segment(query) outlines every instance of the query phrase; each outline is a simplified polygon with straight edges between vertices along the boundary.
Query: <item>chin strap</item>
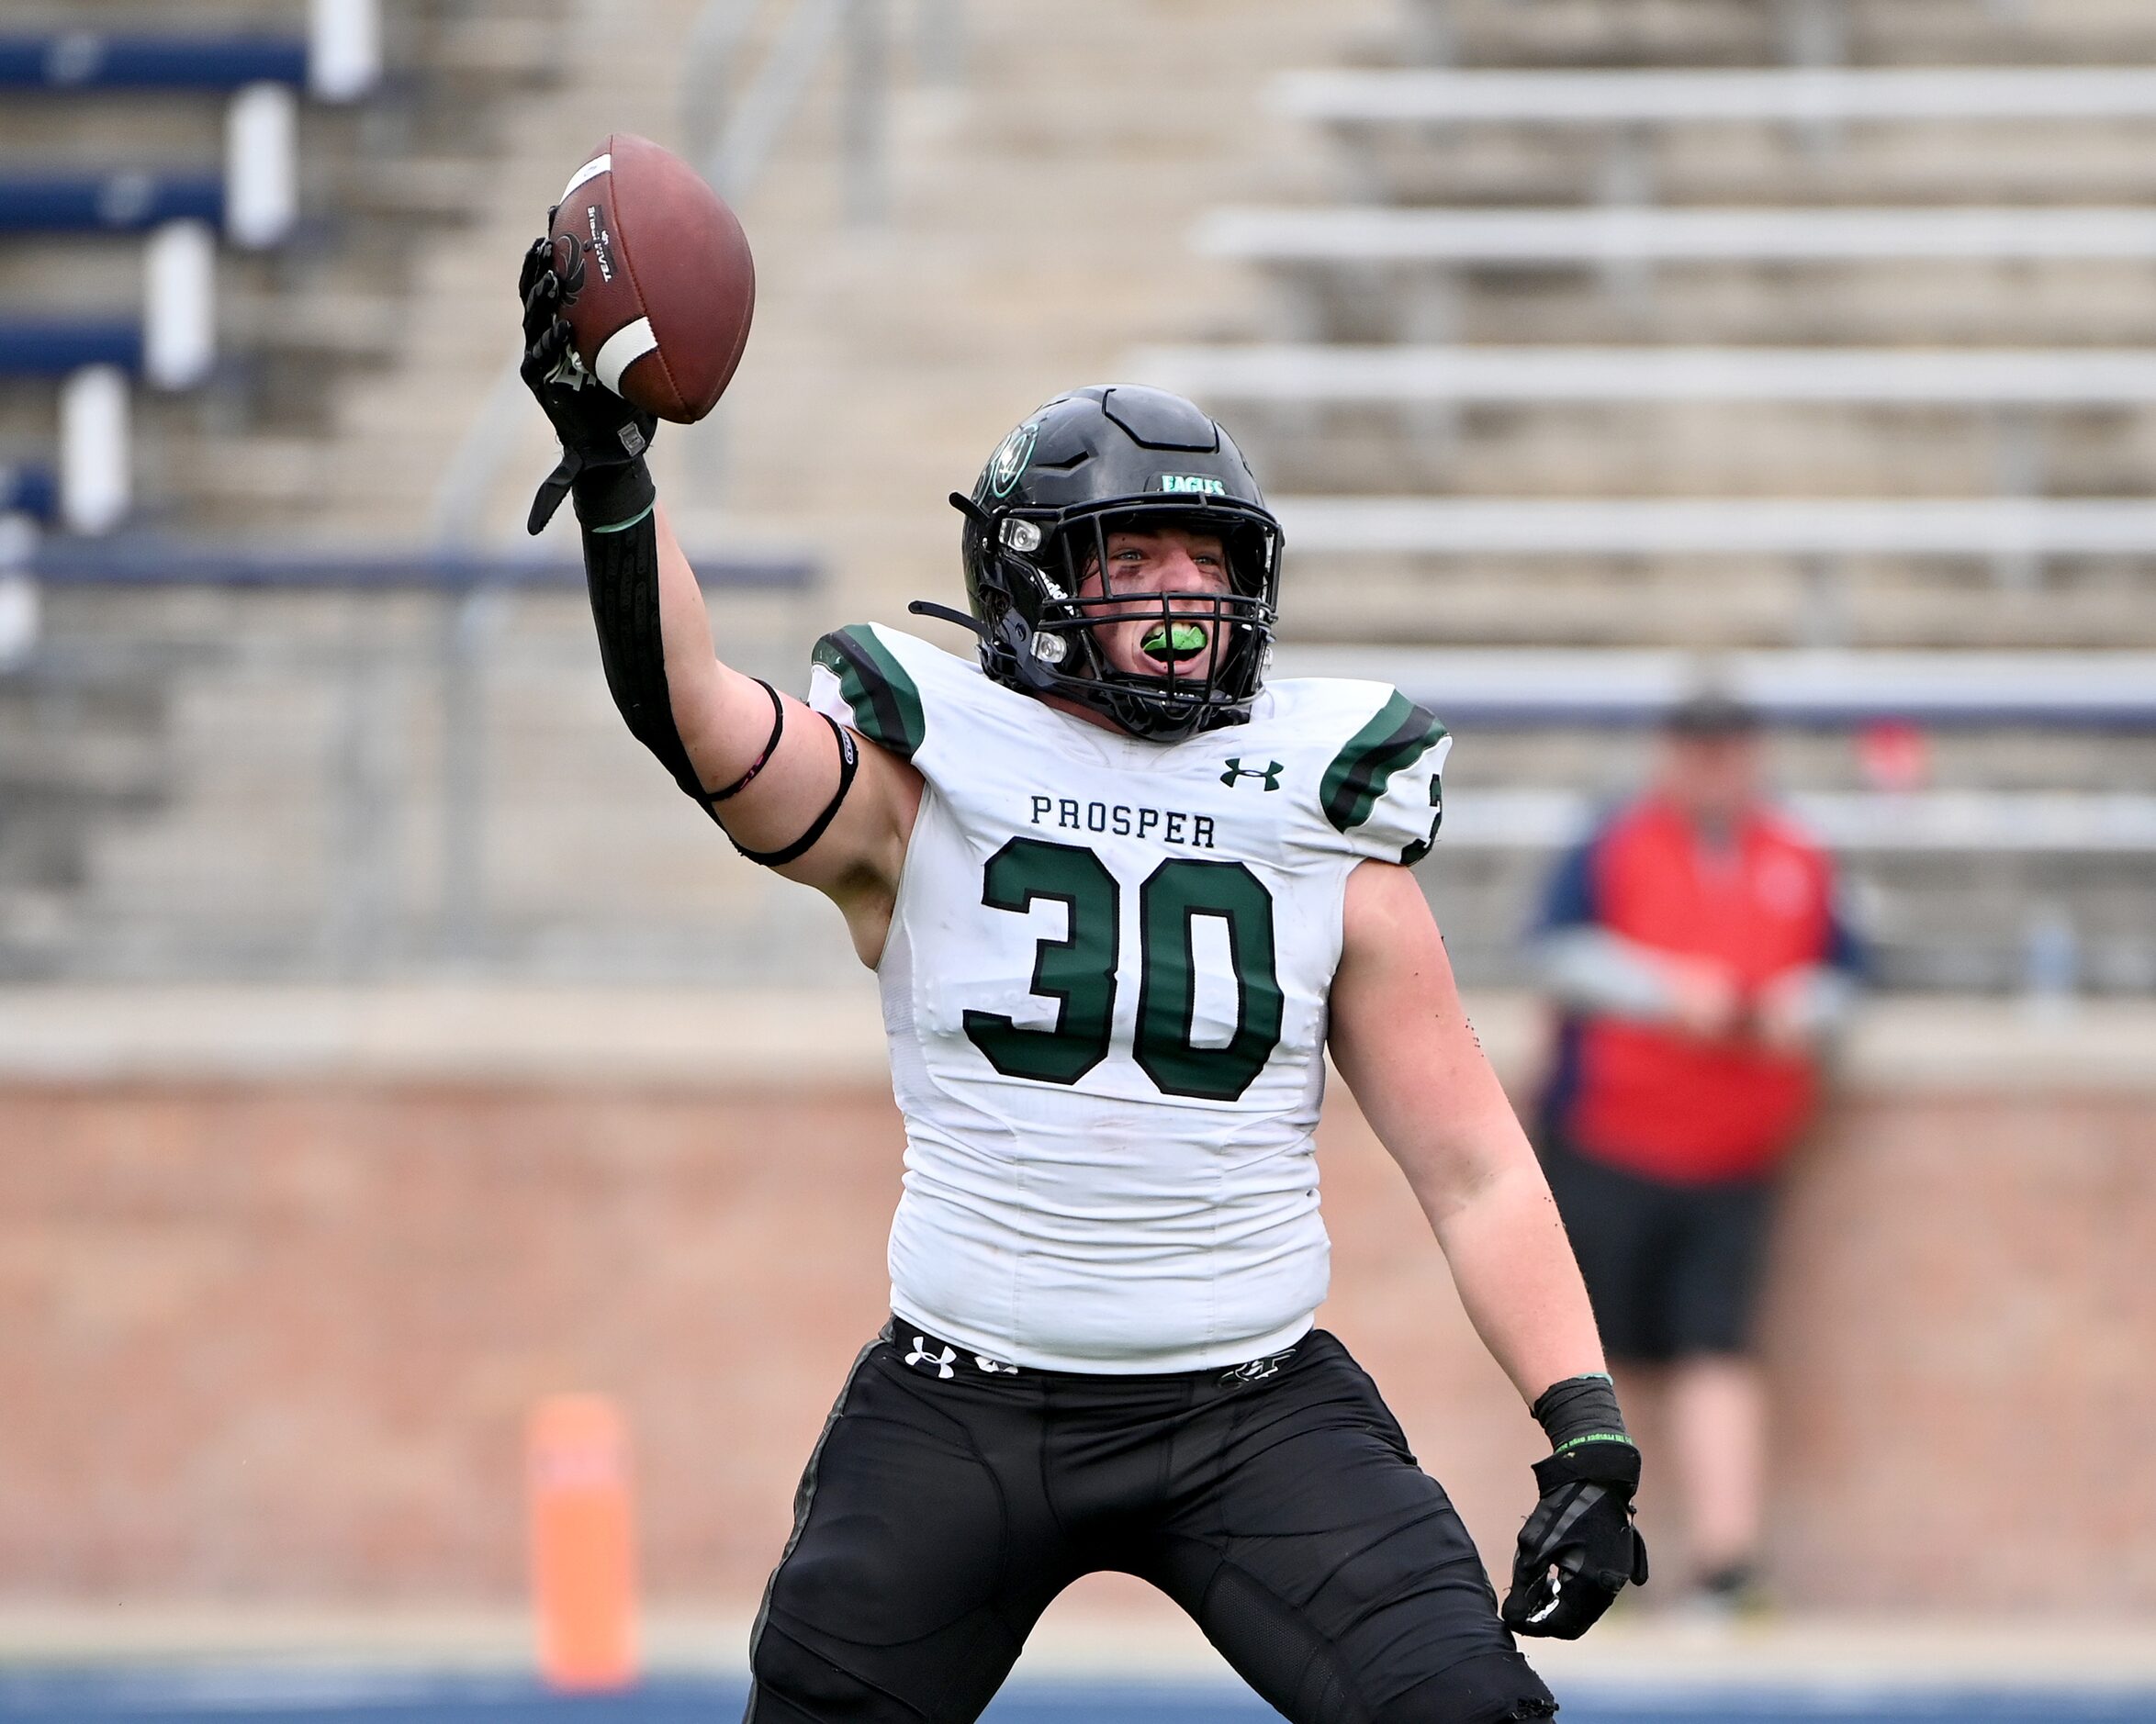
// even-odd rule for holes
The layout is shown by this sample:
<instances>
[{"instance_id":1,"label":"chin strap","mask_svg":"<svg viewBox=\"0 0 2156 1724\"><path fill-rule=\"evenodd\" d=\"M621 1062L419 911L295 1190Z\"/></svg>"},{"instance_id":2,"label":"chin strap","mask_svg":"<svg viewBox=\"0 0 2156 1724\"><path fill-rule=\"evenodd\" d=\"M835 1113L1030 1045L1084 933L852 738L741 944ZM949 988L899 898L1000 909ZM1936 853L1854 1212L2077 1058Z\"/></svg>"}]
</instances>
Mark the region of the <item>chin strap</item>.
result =
<instances>
[{"instance_id":1,"label":"chin strap","mask_svg":"<svg viewBox=\"0 0 2156 1724\"><path fill-rule=\"evenodd\" d=\"M988 634L987 627L978 619L969 614L934 601L915 600L910 602L907 608L910 614L926 616L949 622L966 629L977 636L986 638Z\"/></svg>"}]
</instances>

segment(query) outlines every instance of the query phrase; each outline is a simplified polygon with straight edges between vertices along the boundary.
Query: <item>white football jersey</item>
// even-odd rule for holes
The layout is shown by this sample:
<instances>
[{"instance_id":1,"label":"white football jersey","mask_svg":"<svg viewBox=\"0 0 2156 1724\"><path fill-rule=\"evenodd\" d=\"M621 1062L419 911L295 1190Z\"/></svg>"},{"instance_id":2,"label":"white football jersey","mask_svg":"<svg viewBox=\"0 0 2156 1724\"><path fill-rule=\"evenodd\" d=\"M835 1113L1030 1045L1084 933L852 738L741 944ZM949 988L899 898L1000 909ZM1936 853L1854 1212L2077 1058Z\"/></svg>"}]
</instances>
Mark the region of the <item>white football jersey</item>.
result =
<instances>
[{"instance_id":1,"label":"white football jersey","mask_svg":"<svg viewBox=\"0 0 2156 1724\"><path fill-rule=\"evenodd\" d=\"M1086 1372L1171 1372L1239 1362L1289 1346L1308 1329L1330 1279L1312 1140L1322 1092L1328 994L1340 957L1345 879L1364 857L1411 863L1430 848L1440 816L1440 768L1450 741L1435 720L1387 685L1315 678L1270 684L1246 722L1164 744L1103 729L990 680L977 666L901 632L869 624L827 634L815 649L810 704L914 763L926 781L879 970L896 1095L908 1132L904 1190L889 1246L894 1312L995 1361Z\"/></svg>"}]
</instances>

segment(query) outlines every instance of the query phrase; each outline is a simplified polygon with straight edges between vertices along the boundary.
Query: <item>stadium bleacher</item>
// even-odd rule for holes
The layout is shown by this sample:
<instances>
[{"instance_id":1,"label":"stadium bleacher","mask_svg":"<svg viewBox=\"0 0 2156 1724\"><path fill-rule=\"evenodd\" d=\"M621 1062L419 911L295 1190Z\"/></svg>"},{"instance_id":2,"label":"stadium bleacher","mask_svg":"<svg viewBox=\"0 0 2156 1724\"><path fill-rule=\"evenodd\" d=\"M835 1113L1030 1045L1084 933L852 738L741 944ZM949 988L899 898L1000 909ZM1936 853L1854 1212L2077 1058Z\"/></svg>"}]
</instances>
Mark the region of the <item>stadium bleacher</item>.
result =
<instances>
[{"instance_id":1,"label":"stadium bleacher","mask_svg":"<svg viewBox=\"0 0 2156 1724\"><path fill-rule=\"evenodd\" d=\"M1400 64L1293 70L1268 86L1273 111L1322 134L1335 167L1331 201L1213 208L1191 233L1199 255L1250 269L1270 293L1241 340L1132 349L1132 374L1195 395L1237 423L1276 493L1299 578L1326 591L1323 620L1283 662L1399 679L1467 730L1448 803L1454 864L1430 876L1465 968L1503 967L1474 931L1521 925L1546 846L1570 837L1632 767L1624 730L1701 675L1746 685L1787 727L1780 747L1797 801L1848 856L1881 927L1887 978L1910 985L2012 986L2034 924L2074 929L2112 987L2156 973L2156 925L2122 889L2151 790L2145 655L2029 649L2147 647L2156 610L2156 508L2148 496L2149 152L2156 71L2083 7L2046 15L1843 5L1530 7L1430 0ZM1850 739L1874 722L1916 725L1937 749L1966 726L1961 762L2004 761L2048 733L2078 789L2070 805L2006 780L1865 790ZM1925 948L1954 924L1962 956Z\"/></svg>"},{"instance_id":2,"label":"stadium bleacher","mask_svg":"<svg viewBox=\"0 0 2156 1724\"><path fill-rule=\"evenodd\" d=\"M2015 986L2030 905L2062 903L2109 951L2092 985L2134 987L2156 940L2112 879L2156 779L2126 658L2044 704L2037 650L2150 650L2156 522L2145 466L2156 454L2156 251L2145 136L2156 93L2156 33L2077 7L2044 20L1870 4L1540 6L1463 0L1409 10L1444 28L1390 45L1452 63L1321 66L1247 84L1242 124L1306 127L1289 154L1330 153L1337 198L1252 206L1246 178L1195 226L1201 269L1271 293L1162 323L1117 306L1129 372L1196 392L1242 433L1287 523L1300 653L1392 644L1364 666L1410 680L1466 736L1453 776L1454 862L1430 877L1469 976L1499 979L1545 845L1637 768L1640 706L1609 700L1649 651L1669 678L1765 663L1825 675L1826 647L1892 674L1838 707L1814 684L1780 744L1791 787L1850 849L1888 929L1889 980L1912 986ZM184 663L242 618L251 666L353 638L322 662L332 693L219 694L171 678L174 730L204 761L154 823L99 840L81 913L21 960L119 975L186 960L304 974L340 941L321 901L372 868L374 903L404 898L392 962L424 961L434 882L385 858L317 868L312 838L286 845L306 890L262 894L253 937L201 896L194 931L115 914L127 883L190 861L276 711L324 831L432 830L439 789L416 764L438 730L444 665L484 663L488 722L490 759L605 761L578 805L616 810L617 737L560 728L590 699L588 647L560 550L513 562L470 519L529 459L527 414L446 409L487 459L487 483L464 487L465 455L438 460L387 544L367 544L352 452L390 460L396 398L355 384L403 343L390 240L484 202L433 136L479 105L422 102L416 71L511 51L494 33L558 17L549 0L498 10L426 0L380 46L365 100L333 110L290 8L255 0L222 73L150 55L116 6L107 49L57 85L60 29L0 69L50 117L80 101L150 104L135 160L84 142L21 153L8 171L76 257L99 250L110 300L52 308L0 273L0 323L61 328L104 381L76 397L87 417L115 417L114 372L142 377L152 346L115 262L177 218L219 234L216 364L191 393L126 389L142 490L135 521L100 540L53 533L35 554L57 664ZM576 868L520 844L485 962L566 974L750 974L802 933L773 898L706 887L669 834L640 933L611 911L578 921ZM298 162L281 235L265 250L240 231L237 117L267 88L283 99ZM1891 794L1863 778L1855 740L1875 720L1927 726L1937 780ZM22 509L64 519L69 488L51 425L0 417ZM768 670L786 676L813 619L780 588L739 584L745 552L713 582L759 612ZM387 104L403 172L366 172L309 140ZM986 207L968 178L1015 160L959 131L935 171L949 206ZM554 765L488 806L502 832L553 832ZM886 576L823 571L891 616L925 577L902 558ZM1013 84L977 95L1016 149L1038 118ZM839 397L803 389L787 433L811 437ZM955 435L942 489L964 480L977 432ZM881 500L863 540L915 531ZM225 537L176 556L159 526ZM799 354L800 337L759 331L758 355ZM141 640L106 640L126 595ZM241 62L283 41L265 84ZM53 402L80 370L46 358ZM728 13L724 58L756 36ZM2005 802L1974 816L1989 771ZM2051 780L2003 764L2041 756Z\"/></svg>"},{"instance_id":3,"label":"stadium bleacher","mask_svg":"<svg viewBox=\"0 0 2156 1724\"><path fill-rule=\"evenodd\" d=\"M1767 70L1467 71L1435 68L1307 71L1285 75L1272 85L1271 101L1287 117L1341 127L1416 124L1439 127L1510 124L1554 127L1665 126L1714 122L1806 125L1981 119L1986 121L2156 118L2156 75L2142 68L2094 66L2028 68L1807 67Z\"/></svg>"},{"instance_id":4,"label":"stadium bleacher","mask_svg":"<svg viewBox=\"0 0 2156 1724\"><path fill-rule=\"evenodd\" d=\"M1603 207L1571 210L1342 207L1325 211L1238 207L1216 211L1200 226L1193 242L1204 254L1271 264L1340 265L1415 264L1563 269L1699 262L1835 265L1855 263L2083 261L2117 259L2142 263L2156 256L2156 212L2122 207L2052 209L1990 207L1791 209Z\"/></svg>"},{"instance_id":5,"label":"stadium bleacher","mask_svg":"<svg viewBox=\"0 0 2156 1724\"><path fill-rule=\"evenodd\" d=\"M309 44L300 37L253 33L178 36L58 28L48 33L0 36L0 90L53 93L157 90L229 93L257 83L306 84L309 77Z\"/></svg>"},{"instance_id":6,"label":"stadium bleacher","mask_svg":"<svg viewBox=\"0 0 2156 1724\"><path fill-rule=\"evenodd\" d=\"M93 367L113 367L164 390L188 390L205 382L215 361L219 319L214 266L215 236L253 250L275 245L288 235L295 212L295 89L334 102L362 97L378 75L379 17L374 0L337 0L313 8L309 33L208 28L142 32L60 25L47 31L0 34L0 87L24 110L168 95L225 104L222 171L178 166L154 156L125 162L41 163L34 172L12 164L0 178L19 233L34 243L95 237L141 240L142 276L138 319L59 319L0 301L0 375L65 380ZM73 532L109 532L130 509L133 454L127 412L71 413L67 389L60 395L58 516ZM101 403L110 398L108 378L96 385Z\"/></svg>"},{"instance_id":7,"label":"stadium bleacher","mask_svg":"<svg viewBox=\"0 0 2156 1724\"><path fill-rule=\"evenodd\" d=\"M2156 399L2156 352L2103 350L1986 351L1746 348L1437 347L1402 343L1355 347L1297 345L1144 349L1131 362L1167 386L1228 402L1321 405L1336 402L1578 404L1591 402L1690 401L2049 408L2145 406Z\"/></svg>"},{"instance_id":8,"label":"stadium bleacher","mask_svg":"<svg viewBox=\"0 0 2156 1724\"><path fill-rule=\"evenodd\" d=\"M58 476L50 464L34 462L0 466L0 516L17 514L39 525L50 525L57 516Z\"/></svg>"},{"instance_id":9,"label":"stadium bleacher","mask_svg":"<svg viewBox=\"0 0 2156 1724\"><path fill-rule=\"evenodd\" d=\"M152 170L83 173L62 170L48 174L0 173L0 199L5 199L21 232L32 233L143 232L171 220L190 219L222 227L225 218L226 193L223 179L219 175Z\"/></svg>"},{"instance_id":10,"label":"stadium bleacher","mask_svg":"<svg viewBox=\"0 0 2156 1724\"><path fill-rule=\"evenodd\" d=\"M50 386L11 390L0 424L11 593L29 577L42 588L43 641L0 671L0 971L10 975L352 972L414 949L470 954L480 851L511 826L488 813L481 762L524 756L486 733L503 703L549 719L578 705L548 688L551 645L520 668L521 642L533 619L580 611L581 566L558 545L430 544L320 534L306 469L336 446L342 378L395 351L427 236L469 217L494 166L494 124L508 100L559 78L560 0L492 6L442 0L365 14L356 42L348 1L252 0L245 7L174 5L147 16L118 5L69 7L42 33L10 28L1 60L0 171L25 205L39 267L0 271L0 371ZM175 230L220 246L212 366L174 377L156 320L185 295L145 279ZM701 577L799 656L798 605L821 571L795 548L701 555ZM408 817L434 825L442 871L384 938L399 828ZM495 881L488 906L495 935L541 968L558 962L559 934L527 942L516 888ZM436 778L426 790L384 779L381 725L415 735ZM661 912L658 933L629 934L629 960L679 933ZM621 962L596 931L567 944ZM284 778L274 812L257 809L262 786ZM767 942L775 954L793 938L779 917Z\"/></svg>"}]
</instances>

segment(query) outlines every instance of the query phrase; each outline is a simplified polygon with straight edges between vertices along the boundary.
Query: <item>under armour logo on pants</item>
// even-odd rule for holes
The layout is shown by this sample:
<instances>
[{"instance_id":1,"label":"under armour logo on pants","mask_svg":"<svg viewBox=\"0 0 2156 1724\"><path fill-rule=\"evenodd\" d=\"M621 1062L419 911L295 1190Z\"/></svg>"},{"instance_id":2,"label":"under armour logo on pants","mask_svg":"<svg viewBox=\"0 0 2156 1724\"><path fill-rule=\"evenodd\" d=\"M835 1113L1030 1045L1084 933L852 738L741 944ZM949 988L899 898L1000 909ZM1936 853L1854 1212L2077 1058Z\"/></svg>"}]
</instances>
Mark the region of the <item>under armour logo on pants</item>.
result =
<instances>
[{"instance_id":1,"label":"under armour logo on pants","mask_svg":"<svg viewBox=\"0 0 2156 1724\"><path fill-rule=\"evenodd\" d=\"M931 1354L926 1350L927 1343L924 1337L917 1335L914 1337L914 1349L904 1356L904 1362L910 1366L925 1367L933 1366L939 1379L950 1379L955 1375L951 1366L957 1356L955 1350L948 1346L942 1348L939 1354Z\"/></svg>"}]
</instances>

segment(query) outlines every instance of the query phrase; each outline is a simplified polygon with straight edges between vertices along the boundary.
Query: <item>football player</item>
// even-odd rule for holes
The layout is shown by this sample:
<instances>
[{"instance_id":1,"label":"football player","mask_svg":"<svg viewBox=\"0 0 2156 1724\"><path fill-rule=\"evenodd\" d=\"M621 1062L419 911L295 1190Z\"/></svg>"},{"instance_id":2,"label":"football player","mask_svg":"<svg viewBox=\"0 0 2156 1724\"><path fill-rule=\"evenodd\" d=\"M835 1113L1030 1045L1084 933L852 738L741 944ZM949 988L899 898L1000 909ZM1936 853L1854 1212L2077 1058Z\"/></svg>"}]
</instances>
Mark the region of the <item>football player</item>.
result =
<instances>
[{"instance_id":1,"label":"football player","mask_svg":"<svg viewBox=\"0 0 2156 1724\"><path fill-rule=\"evenodd\" d=\"M574 498L608 685L631 728L747 856L832 898L880 984L908 1149L890 1247L892 1322L859 1356L809 1462L753 1637L751 1722L972 1719L987 1706L1049 1601L1088 1571L1137 1573L1174 1597L1263 1698L1297 1724L1493 1724L1556 1713L1509 1632L1577 1637L1647 1567L1630 1514L1638 1473L1575 1263L1539 1169L1463 1013L1438 932L1409 868L1433 841L1447 736L1428 712L1373 682L1268 679L1282 536L1233 441L1191 402L1141 386L1083 387L1042 406L1001 443L960 509L967 611L915 605L975 631L970 658L881 625L841 629L818 644L805 704L721 662L692 572L658 509L643 456L656 425L578 370L544 241L525 262L525 376L564 445L531 523ZM1329 1278L1312 1144L1328 1049L1423 1207L1477 1330L1551 1438L1502 1612L1458 1516L1342 1344L1311 1324Z\"/></svg>"}]
</instances>

